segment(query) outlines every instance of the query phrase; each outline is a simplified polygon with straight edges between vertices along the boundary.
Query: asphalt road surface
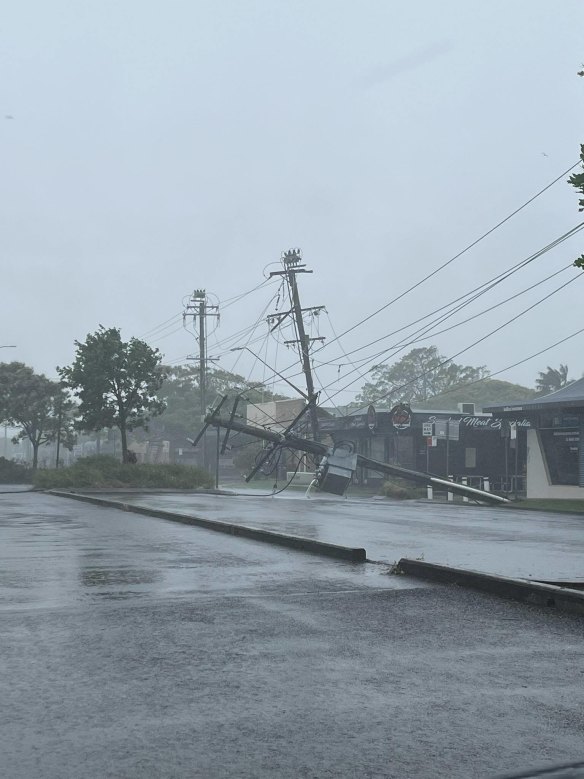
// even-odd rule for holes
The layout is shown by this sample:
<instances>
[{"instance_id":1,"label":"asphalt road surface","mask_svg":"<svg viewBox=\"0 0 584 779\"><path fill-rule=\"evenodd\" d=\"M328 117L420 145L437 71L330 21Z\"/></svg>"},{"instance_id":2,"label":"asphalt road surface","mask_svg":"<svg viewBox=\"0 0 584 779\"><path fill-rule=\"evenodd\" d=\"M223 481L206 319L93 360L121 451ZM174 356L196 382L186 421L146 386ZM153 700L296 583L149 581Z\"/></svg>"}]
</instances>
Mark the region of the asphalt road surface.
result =
<instances>
[{"instance_id":1,"label":"asphalt road surface","mask_svg":"<svg viewBox=\"0 0 584 779\"><path fill-rule=\"evenodd\" d=\"M460 504L432 504L416 501L403 502L374 499L346 499L320 495L307 501L301 493L289 491L273 498L254 497L252 492L245 496L230 497L211 495L111 495L114 499L264 528L339 544L365 548L370 559L391 563L406 557L507 576L545 580L584 581L584 516Z\"/></svg>"},{"instance_id":2,"label":"asphalt road surface","mask_svg":"<svg viewBox=\"0 0 584 779\"><path fill-rule=\"evenodd\" d=\"M341 563L160 520L38 494L0 494L0 775L9 779L69 779L210 777L420 777L486 777L525 766L573 760L584 756L584 686L583 619L444 586L432 586L388 574L384 566Z\"/></svg>"}]
</instances>

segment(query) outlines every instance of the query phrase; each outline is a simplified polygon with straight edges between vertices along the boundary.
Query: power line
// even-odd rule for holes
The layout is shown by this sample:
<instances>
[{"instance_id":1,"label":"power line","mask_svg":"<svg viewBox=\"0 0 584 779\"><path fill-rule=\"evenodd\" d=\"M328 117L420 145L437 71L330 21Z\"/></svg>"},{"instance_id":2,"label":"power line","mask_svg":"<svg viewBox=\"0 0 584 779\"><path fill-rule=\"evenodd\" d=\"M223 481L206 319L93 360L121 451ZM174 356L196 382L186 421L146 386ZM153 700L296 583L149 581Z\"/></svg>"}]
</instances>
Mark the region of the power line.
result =
<instances>
[{"instance_id":1,"label":"power line","mask_svg":"<svg viewBox=\"0 0 584 779\"><path fill-rule=\"evenodd\" d=\"M268 286L274 283L274 280L267 278L259 284L246 292L239 294L220 302L221 308L224 309L234 304L240 300L244 298L263 287Z\"/></svg>"},{"instance_id":2,"label":"power line","mask_svg":"<svg viewBox=\"0 0 584 779\"><path fill-rule=\"evenodd\" d=\"M584 228L584 222L582 222L525 259L517 263L461 296L416 320L378 339L373 340L363 346L348 352L350 354L360 351L386 338L403 331L443 310L463 301L463 303L450 312L448 316L453 315L480 296L504 281L512 275L574 235ZM362 365L369 363L390 351L398 348L401 341L383 350L358 361ZM427 334L435 324L443 322L448 317L442 317L415 331L407 337L411 338L424 330ZM338 362L338 358L320 363L320 367ZM280 373L285 374L296 366L294 362ZM366 371L346 387L350 386L357 380L364 377L368 371ZM301 374L295 373L289 377L293 378ZM355 369L347 374L355 373ZM469 300L465 300L473 295Z\"/></svg>"},{"instance_id":3,"label":"power line","mask_svg":"<svg viewBox=\"0 0 584 779\"><path fill-rule=\"evenodd\" d=\"M438 394L445 395L488 380L495 376L499 375L543 354L580 334L584 333L584 327L544 348L500 370L490 373L486 376L445 390Z\"/></svg>"},{"instance_id":4,"label":"power line","mask_svg":"<svg viewBox=\"0 0 584 779\"><path fill-rule=\"evenodd\" d=\"M466 347L437 364L434 368L423 372L409 381L397 387L392 387L392 389L358 408L365 408L371 403L375 403L408 386L419 379L432 373L445 365L485 340L503 329L524 315L579 278L581 278L581 274L579 274L567 282L554 290L550 293L521 312L489 332ZM346 389L365 375L365 373L352 381L340 390L333 394L332 398Z\"/></svg>"},{"instance_id":5,"label":"power line","mask_svg":"<svg viewBox=\"0 0 584 779\"><path fill-rule=\"evenodd\" d=\"M257 327L258 323L256 321L255 323L231 334L222 339L215 339L214 347L221 349L224 349L225 352L229 351L229 348L240 339L242 339L247 335L253 332Z\"/></svg>"},{"instance_id":6,"label":"power line","mask_svg":"<svg viewBox=\"0 0 584 779\"><path fill-rule=\"evenodd\" d=\"M433 327L440 324L510 277L566 240L572 237L578 232L584 229L584 222L582 222L527 258L514 265L463 295L408 324L349 352L348 354L353 354L362 350L389 337L405 330L433 316L441 311L446 311L441 316L406 337L410 338L420 333L429 333ZM377 359L390 351L399 347L401 341L358 361L362 365ZM337 363L338 358L320 364L322 365ZM456 306L449 311L452 306Z\"/></svg>"},{"instance_id":7,"label":"power line","mask_svg":"<svg viewBox=\"0 0 584 779\"><path fill-rule=\"evenodd\" d=\"M258 318L255 323L251 329L250 335L245 345L244 344L244 349L249 346L252 337L255 331L259 325L264 319L267 311L273 301L276 297L276 295L273 295L261 312ZM243 354L243 350L239 352L239 353L232 367L232 373Z\"/></svg>"},{"instance_id":8,"label":"power line","mask_svg":"<svg viewBox=\"0 0 584 779\"><path fill-rule=\"evenodd\" d=\"M452 325L441 330L435 330L434 327L442 323L463 308L462 306L428 325L426 329L422 328L409 336L409 340L403 340L384 350L361 360L361 366L372 361L392 349L397 350L390 356L392 358L406 347L424 340L430 337L441 335L482 316L493 311L506 303L516 299L558 275L573 267L573 263L569 263L568 265L533 284L506 298ZM355 371L361 369L354 366ZM579 276L577 275L571 280L574 280ZM413 337L420 333L419 337Z\"/></svg>"},{"instance_id":9,"label":"power line","mask_svg":"<svg viewBox=\"0 0 584 779\"><path fill-rule=\"evenodd\" d=\"M443 263L437 268L375 311L370 314L343 332L340 337L341 337L354 330L368 321L394 303L398 301L433 277L467 252L520 212L564 177L580 164L580 159L572 165L511 213L455 255Z\"/></svg>"},{"instance_id":10,"label":"power line","mask_svg":"<svg viewBox=\"0 0 584 779\"><path fill-rule=\"evenodd\" d=\"M347 352L342 348L343 355L348 358L350 354L353 354L366 348L390 336L407 329L413 325L422 321L433 315L451 307L452 306L461 301L465 301L465 299L474 294L478 292L481 294L483 294L491 289L499 283L505 280L511 275L519 270L524 267L535 259L541 256L545 253L569 238L584 227L584 222L579 225L573 228L562 236L556 239L545 247L529 257L513 266L502 273L494 277L488 281L459 297L449 303L445 305L440 307L430 314L424 316L407 325L380 338L374 340L363 346L353 350ZM227 338L219 342L222 345L233 341L233 339L241 334L248 332L250 332L250 337L253 333L258 325L262 315L260 317L256 323L250 327L246 328L235 335L230 336ZM362 364L377 358L391 349L395 349L398 345L395 345L383 351L358 361ZM463 307L469 304L474 300L480 295L475 295L475 297L471 298L455 309L453 311L449 312L447 316L451 316L458 312ZM346 331L339 336L334 330L330 321L330 316L329 321L334 335L334 339L330 340L327 345L339 341L340 343L340 338L344 335L350 331ZM529 201L528 201L521 207L523 208L540 194L559 180L560 176L552 182L543 190L542 190ZM434 327L438 323L444 322L447 317L445 315L437 322L436 320L427 326L429 328ZM338 358L320 363L320 367L328 364L332 364L338 360ZM335 395L343 391L357 380L365 375L364 373L363 375L359 377L353 381L343 389L338 391ZM295 367L295 363L282 370L282 373L286 373L294 367ZM278 374L274 374L266 380L264 380L264 384L267 384L270 380L274 380ZM261 337L252 342L251 337L248 340L246 345L259 341L264 339ZM234 370L239 359L239 356L231 369ZM302 375L298 372L292 375L292 377ZM465 322L461 322L454 326L454 327L464 323ZM258 285L254 290L262 286L263 285ZM497 307L503 303L499 303L494 307ZM480 314L470 317L475 318ZM266 310L270 303L269 302L264 311ZM569 170L570 170L576 166L572 166ZM492 232L496 227L489 231ZM316 349L317 352L322 349ZM511 214L507 219L511 218ZM418 333L415 333L411 335L416 335ZM271 299L273 300L276 295ZM452 327L447 329L453 329ZM333 382L333 384L337 382Z\"/></svg>"},{"instance_id":11,"label":"power line","mask_svg":"<svg viewBox=\"0 0 584 779\"><path fill-rule=\"evenodd\" d=\"M173 326L176 321L182 317L182 312L178 312L178 313L156 326L145 332L138 337L141 339L148 337L152 337L158 333L158 331L163 331L169 327Z\"/></svg>"},{"instance_id":12,"label":"power line","mask_svg":"<svg viewBox=\"0 0 584 779\"><path fill-rule=\"evenodd\" d=\"M443 334L495 310L506 303L516 299L521 296L569 269L574 267L572 262L570 264L524 289L491 306L441 330L430 332L431 337ZM420 337L409 341L403 346L405 347L426 339L427 335L423 335ZM578 278L580 274L576 274L570 281L558 289L560 289Z\"/></svg>"},{"instance_id":13,"label":"power line","mask_svg":"<svg viewBox=\"0 0 584 779\"><path fill-rule=\"evenodd\" d=\"M157 343L172 335L181 331L184 329L182 323L181 326L162 335L160 335L152 339L149 339L151 344Z\"/></svg>"},{"instance_id":14,"label":"power line","mask_svg":"<svg viewBox=\"0 0 584 779\"><path fill-rule=\"evenodd\" d=\"M263 279L265 280L251 289L226 299L227 300L221 302L221 307L224 308L228 307L263 287L270 285L273 281L269 279ZM139 338L141 339L148 336L152 337L157 331L167 329L168 323L172 323L176 320L182 317L183 312L181 310L162 322L145 331Z\"/></svg>"}]
</instances>

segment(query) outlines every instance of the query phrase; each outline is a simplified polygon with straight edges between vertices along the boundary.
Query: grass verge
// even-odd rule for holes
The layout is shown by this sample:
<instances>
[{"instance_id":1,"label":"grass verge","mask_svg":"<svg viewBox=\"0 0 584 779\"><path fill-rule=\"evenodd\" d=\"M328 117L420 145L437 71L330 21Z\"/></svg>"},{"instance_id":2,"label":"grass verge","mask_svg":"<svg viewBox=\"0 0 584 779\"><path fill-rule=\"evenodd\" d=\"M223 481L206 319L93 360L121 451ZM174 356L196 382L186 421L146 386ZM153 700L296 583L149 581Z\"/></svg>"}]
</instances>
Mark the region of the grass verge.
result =
<instances>
[{"instance_id":1,"label":"grass verge","mask_svg":"<svg viewBox=\"0 0 584 779\"><path fill-rule=\"evenodd\" d=\"M514 501L501 507L503 508L533 510L555 512L557 513L584 514L584 500L572 499L523 499L525 500Z\"/></svg>"},{"instance_id":2,"label":"grass verge","mask_svg":"<svg viewBox=\"0 0 584 779\"><path fill-rule=\"evenodd\" d=\"M212 479L206 471L190 466L170 464L123 464L114 458L107 456L93 456L80 459L71 467L55 470L41 470L36 472L33 482L35 487L43 489L84 487L103 488L122 488L126 487L190 489L213 486Z\"/></svg>"}]
</instances>

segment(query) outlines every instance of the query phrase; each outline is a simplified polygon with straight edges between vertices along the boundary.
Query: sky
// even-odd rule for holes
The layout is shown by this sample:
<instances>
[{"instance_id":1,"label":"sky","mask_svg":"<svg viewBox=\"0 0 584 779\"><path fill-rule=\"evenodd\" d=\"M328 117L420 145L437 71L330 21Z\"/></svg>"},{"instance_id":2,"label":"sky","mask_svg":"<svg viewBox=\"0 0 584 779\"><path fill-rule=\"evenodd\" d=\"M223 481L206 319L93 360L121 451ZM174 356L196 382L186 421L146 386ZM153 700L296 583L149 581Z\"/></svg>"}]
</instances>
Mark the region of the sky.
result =
<instances>
[{"instance_id":1,"label":"sky","mask_svg":"<svg viewBox=\"0 0 584 779\"><path fill-rule=\"evenodd\" d=\"M284 333L269 337L264 317L278 306L277 283L264 280L287 248L300 247L311 274L299 277L303 306L326 305L326 314L307 322L310 333L327 337L325 349L314 344L315 380L334 404L353 400L373 363L399 359L394 336L369 349L350 353L447 303L533 254L584 220L566 176L480 243L364 324L343 333L438 268L577 162L584 135L584 80L576 75L583 62L584 4L579 0L429 1L349 0L165 0L101 0L97 2L23 0L5 7L0 32L0 224L1 277L0 345L15 344L1 358L21 361L50 376L73 359L75 343L101 326L121 328L124 338L142 337L163 352L165 361L180 365L198 349L193 333L181 325L184 305L194 288L206 288L212 301L226 302L208 344L219 366L259 381L271 375L249 352L230 352L230 348L245 345L283 373L295 362ZM430 334L414 346L432 345L460 362L499 371L584 327L584 274L572 268L524 293L525 289L565 267L584 251L583 231L530 264L449 321L449 325L486 309L484 314L443 334ZM573 378L584 374L584 332L536 358L498 376L533 387L538 371L567 362ZM566 287L474 347L468 346L573 278ZM493 310L488 308L521 291L523 295ZM229 339L258 321L257 330ZM243 299L229 301L265 282Z\"/></svg>"}]
</instances>

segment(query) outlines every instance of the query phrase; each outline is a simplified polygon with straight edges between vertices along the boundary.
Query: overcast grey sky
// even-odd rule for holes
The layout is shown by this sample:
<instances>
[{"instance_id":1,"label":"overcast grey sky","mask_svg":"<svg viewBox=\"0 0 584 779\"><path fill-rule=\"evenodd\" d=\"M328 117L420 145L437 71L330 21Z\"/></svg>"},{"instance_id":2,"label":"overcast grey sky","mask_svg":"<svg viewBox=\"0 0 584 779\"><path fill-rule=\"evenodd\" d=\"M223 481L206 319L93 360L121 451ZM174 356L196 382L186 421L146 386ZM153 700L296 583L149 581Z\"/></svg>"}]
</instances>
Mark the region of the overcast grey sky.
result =
<instances>
[{"instance_id":1,"label":"overcast grey sky","mask_svg":"<svg viewBox=\"0 0 584 779\"><path fill-rule=\"evenodd\" d=\"M584 134L584 80L575 76L583 60L584 4L579 0L516 0L419 2L320 0L291 1L101 0L22 0L4 7L0 39L0 236L2 256L0 342L18 344L0 357L21 360L50 375L73 358L73 343L101 325L121 327L125 337L154 331L150 341L176 362L195 350L194 338L176 324L161 332L152 329L181 312L184 295L201 286L225 300L260 283L264 267L291 246L300 246L314 275L301 278L304 305L325 304L338 334L444 262L577 161ZM344 350L353 349L444 303L531 254L583 220L574 189L562 181L490 237L410 295L341 340ZM584 279L579 278L547 302L456 360L497 370L584 326ZM448 355L458 351L577 273L574 269L462 328L428 339ZM515 276L467 312L476 312L560 269L583 251L584 240L578 235ZM584 372L584 335L500 377L530 385L546 364L568 363L574 376ZM268 287L225 309L217 335L220 340L256 320L275 289ZM291 362L292 354L272 342L263 354L283 368ZM337 343L318 354L318 359L345 362ZM337 364L319 369L318 378L327 385L339 376ZM228 369L235 365L236 354L227 353L220 364ZM235 367L247 375L252 363L243 357ZM332 337L329 320L321 318L320 333Z\"/></svg>"}]
</instances>

